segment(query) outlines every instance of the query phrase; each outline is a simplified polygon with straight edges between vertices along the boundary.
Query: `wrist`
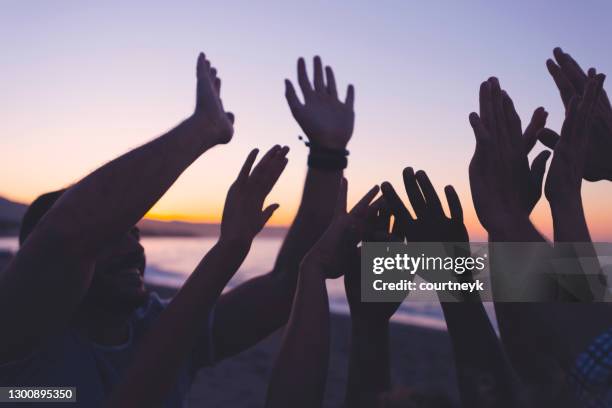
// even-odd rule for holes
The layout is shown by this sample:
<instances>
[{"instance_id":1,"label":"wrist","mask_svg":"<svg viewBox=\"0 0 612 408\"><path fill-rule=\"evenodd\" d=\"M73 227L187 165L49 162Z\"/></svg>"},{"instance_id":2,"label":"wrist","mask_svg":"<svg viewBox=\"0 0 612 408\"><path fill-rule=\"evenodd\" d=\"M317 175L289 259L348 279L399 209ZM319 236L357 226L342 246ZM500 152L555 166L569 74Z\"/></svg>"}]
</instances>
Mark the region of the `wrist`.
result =
<instances>
[{"instance_id":1,"label":"wrist","mask_svg":"<svg viewBox=\"0 0 612 408\"><path fill-rule=\"evenodd\" d=\"M347 157L350 153L343 147L329 147L326 145L322 145L316 142L308 142L306 145L310 148L308 159L308 167L312 169L317 169L323 171L331 172L340 171L347 167L348 163Z\"/></svg>"},{"instance_id":2,"label":"wrist","mask_svg":"<svg viewBox=\"0 0 612 408\"><path fill-rule=\"evenodd\" d=\"M211 121L206 121L193 115L185 119L181 124L189 134L198 139L202 151L205 151L219 144L225 144L231 140L233 133L233 129L218 125Z\"/></svg>"},{"instance_id":3,"label":"wrist","mask_svg":"<svg viewBox=\"0 0 612 408\"><path fill-rule=\"evenodd\" d=\"M490 237L490 241L497 242L517 242L530 241L534 237L534 233L537 234L533 225L527 216L522 216L520 217L508 217L506 222L491 227L487 229Z\"/></svg>"},{"instance_id":4,"label":"wrist","mask_svg":"<svg viewBox=\"0 0 612 408\"><path fill-rule=\"evenodd\" d=\"M571 196L558 199L550 199L549 204L551 209L551 213L555 216L555 214L561 215L572 214L583 214L583 207L580 193L576 196L572 197Z\"/></svg>"},{"instance_id":5,"label":"wrist","mask_svg":"<svg viewBox=\"0 0 612 408\"><path fill-rule=\"evenodd\" d=\"M217 246L231 250L234 253L238 255L248 253L252 244L252 240L247 237L241 236L225 236L221 235L217 243Z\"/></svg>"}]
</instances>

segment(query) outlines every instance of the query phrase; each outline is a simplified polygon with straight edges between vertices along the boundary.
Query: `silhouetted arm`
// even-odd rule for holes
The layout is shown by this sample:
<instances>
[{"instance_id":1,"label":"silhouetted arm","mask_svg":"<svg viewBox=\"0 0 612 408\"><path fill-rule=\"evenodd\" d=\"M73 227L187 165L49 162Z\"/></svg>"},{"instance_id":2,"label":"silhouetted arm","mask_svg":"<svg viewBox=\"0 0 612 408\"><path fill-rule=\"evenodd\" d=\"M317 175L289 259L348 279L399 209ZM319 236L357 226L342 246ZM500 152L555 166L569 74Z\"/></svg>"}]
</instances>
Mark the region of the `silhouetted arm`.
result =
<instances>
[{"instance_id":1,"label":"silhouetted arm","mask_svg":"<svg viewBox=\"0 0 612 408\"><path fill-rule=\"evenodd\" d=\"M262 210L265 199L285 167L287 149L276 146L268 152L252 172L250 171L258 151L251 152L238 177L229 190L224 209L219 242L209 251L183 286L163 312L142 341L133 362L125 374L123 381L114 391L107 403L108 407L127 407L154 406L163 399L176 381L178 372L194 348L202 327L202 321L206 321L214 304L225 285L238 269L248 252L255 235L261 230L278 206L274 204Z\"/></svg>"},{"instance_id":2,"label":"silhouetted arm","mask_svg":"<svg viewBox=\"0 0 612 408\"><path fill-rule=\"evenodd\" d=\"M347 408L358 407L374 407L380 395L390 390L391 384L389 336L389 320L402 302L361 302L361 259L360 252L356 251L351 260L344 277L344 284L351 317L351 337L345 405ZM400 224L395 222L392 232L390 222L391 214L388 203L382 197L371 205L366 222L364 241L377 242L403 241L402 233L399 229Z\"/></svg>"},{"instance_id":3,"label":"silhouetted arm","mask_svg":"<svg viewBox=\"0 0 612 408\"><path fill-rule=\"evenodd\" d=\"M0 339L0 362L10 360L26 353L52 331L60 329L66 324L88 288L93 274L93 261L97 253L105 244L127 232L151 207L164 193L187 167L204 152L217 144L229 142L233 133L232 116L224 112L219 96L220 81L202 53L198 60L197 74L198 78L196 108L192 116L164 135L106 164L83 179L67 191L40 222L7 268L0 281L0 324L11 329L4 331Z\"/></svg>"},{"instance_id":4,"label":"silhouetted arm","mask_svg":"<svg viewBox=\"0 0 612 408\"><path fill-rule=\"evenodd\" d=\"M329 225L342 175L342 168L322 169L309 167L298 212L280 250L272 272L252 279L222 295L215 309L215 324L214 329L216 357L220 360L233 355L255 344L286 323L289 315L295 290L299 263ZM298 60L298 79L304 96L305 104L300 103L290 82L286 81L286 96L293 115L312 143L342 152L351 137L353 127L353 92L350 86L345 104L338 100L333 72L330 67L326 67L327 84L323 84L323 68L319 57L314 58L314 90L309 81L304 61ZM260 302L263 297L267 302Z\"/></svg>"},{"instance_id":5,"label":"silhouetted arm","mask_svg":"<svg viewBox=\"0 0 612 408\"><path fill-rule=\"evenodd\" d=\"M288 324L285 331L280 351L274 365L268 388L266 408L300 407L315 408L322 405L326 381L329 356L329 309L325 278L338 278L346 269L356 249L356 244L362 239L359 235L369 209L369 204L378 192L377 186L370 190L347 215L346 208L347 182L343 181L338 197L332 222L326 231L309 252L301 263L297 289Z\"/></svg>"},{"instance_id":6,"label":"silhouetted arm","mask_svg":"<svg viewBox=\"0 0 612 408\"><path fill-rule=\"evenodd\" d=\"M321 269L316 267L305 264L300 273L294 302L287 328L284 335L280 351L274 366L268 390L266 407L321 407L327 375L329 355L329 308L327 292L325 284L325 278Z\"/></svg>"}]
</instances>

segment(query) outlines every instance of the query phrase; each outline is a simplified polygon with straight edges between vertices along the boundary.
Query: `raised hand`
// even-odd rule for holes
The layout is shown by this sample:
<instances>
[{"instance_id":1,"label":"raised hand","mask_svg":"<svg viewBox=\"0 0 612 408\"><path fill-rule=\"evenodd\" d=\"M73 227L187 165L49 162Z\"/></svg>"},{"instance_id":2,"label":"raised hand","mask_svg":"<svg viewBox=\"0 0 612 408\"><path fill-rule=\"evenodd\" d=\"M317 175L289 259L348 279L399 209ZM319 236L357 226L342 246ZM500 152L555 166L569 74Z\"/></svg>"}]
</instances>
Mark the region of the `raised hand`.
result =
<instances>
[{"instance_id":1,"label":"raised hand","mask_svg":"<svg viewBox=\"0 0 612 408\"><path fill-rule=\"evenodd\" d=\"M583 178L590 181L607 180L612 180L612 132L612 108L606 93L603 89L594 105L592 124L586 147L586 158L584 162ZM597 74L595 68L590 68L587 75L576 61L569 54L565 53L559 48L555 48L553 51L556 62L549 58L546 63L548 70L558 88L566 110L568 109L572 97L582 95L586 86L588 78L594 78ZM538 135L539 140L550 148L554 148L559 138L557 134L549 129L544 129Z\"/></svg>"},{"instance_id":2,"label":"raised hand","mask_svg":"<svg viewBox=\"0 0 612 408\"><path fill-rule=\"evenodd\" d=\"M379 191L379 186L375 186L361 198L359 202L347 213L346 207L347 193L347 181L343 178L333 218L328 228L318 241L306 255L301 264L315 264L322 270L327 278L335 279L343 275L349 264L355 255L357 249L356 245L362 240L366 221L369 211L370 203Z\"/></svg>"},{"instance_id":3,"label":"raised hand","mask_svg":"<svg viewBox=\"0 0 612 408\"><path fill-rule=\"evenodd\" d=\"M475 113L470 113L470 121L476 137L476 149L469 168L472 195L478 217L481 223L489 232L503 230L516 219L526 220L541 196L544 171L550 152L544 151L535 158L530 169L527 156L528 148L531 144L521 131L521 121L508 94L500 88L497 78L492 77L480 85L480 116Z\"/></svg>"},{"instance_id":4,"label":"raised hand","mask_svg":"<svg viewBox=\"0 0 612 408\"><path fill-rule=\"evenodd\" d=\"M304 104L299 101L294 87L290 80L285 79L286 93L286 98L292 114L312 144L331 149L344 150L352 135L354 124L354 89L352 85L348 86L347 94L344 102L339 101L334 74L331 67L325 66L325 78L324 80L322 61L317 55L314 59L314 78L312 86L307 74L304 58L299 58L297 70L299 85L303 94Z\"/></svg>"},{"instance_id":5,"label":"raised hand","mask_svg":"<svg viewBox=\"0 0 612 408\"><path fill-rule=\"evenodd\" d=\"M220 241L236 241L250 243L263 227L279 206L278 204L272 204L262 210L264 201L283 171L288 161L286 155L290 148L276 145L267 152L251 172L251 170L258 153L257 149L253 150L247 158L236 180L231 186L227 195L222 217Z\"/></svg>"},{"instance_id":6,"label":"raised hand","mask_svg":"<svg viewBox=\"0 0 612 408\"><path fill-rule=\"evenodd\" d=\"M450 218L445 215L440 201L437 194L426 173L421 170L415 174L411 167L406 167L403 172L404 183L409 200L416 215L416 219L412 216L390 183L384 182L381 187L384 197L395 217L395 222L402 231L408 242L468 242L468 234L463 221L463 214L460 201L453 187L449 185L444 188L451 214Z\"/></svg>"},{"instance_id":7,"label":"raised hand","mask_svg":"<svg viewBox=\"0 0 612 408\"><path fill-rule=\"evenodd\" d=\"M197 76L196 103L195 110L189 120L195 127L195 129L213 140L207 139L207 143L218 144L224 144L229 142L233 136L234 128L233 130L234 117L232 113L225 111L220 96L221 80L217 75L217 71L203 53L199 53L196 70Z\"/></svg>"},{"instance_id":8,"label":"raised hand","mask_svg":"<svg viewBox=\"0 0 612 408\"><path fill-rule=\"evenodd\" d=\"M585 165L587 158L589 139L589 132L593 118L591 114L594 110L602 90L605 77L603 74L597 74L587 80L583 88L585 93L582 97L575 95L571 97L566 112L566 117L561 130L561 137L557 136L558 141L555 145L553 157L545 185L545 193L552 206L556 203L581 203L580 189L582 179L586 170Z\"/></svg>"},{"instance_id":9,"label":"raised hand","mask_svg":"<svg viewBox=\"0 0 612 408\"><path fill-rule=\"evenodd\" d=\"M348 264L344 277L344 284L352 320L361 324L365 324L369 327L376 327L380 324L386 323L401 305L401 302L361 302L361 286L360 271L361 265L360 250L353 253ZM381 197L373 203L370 207L365 226L363 240L373 242L400 242L404 239L403 232L399 230L399 223L395 222L392 230L391 227L391 212L383 197Z\"/></svg>"}]
</instances>

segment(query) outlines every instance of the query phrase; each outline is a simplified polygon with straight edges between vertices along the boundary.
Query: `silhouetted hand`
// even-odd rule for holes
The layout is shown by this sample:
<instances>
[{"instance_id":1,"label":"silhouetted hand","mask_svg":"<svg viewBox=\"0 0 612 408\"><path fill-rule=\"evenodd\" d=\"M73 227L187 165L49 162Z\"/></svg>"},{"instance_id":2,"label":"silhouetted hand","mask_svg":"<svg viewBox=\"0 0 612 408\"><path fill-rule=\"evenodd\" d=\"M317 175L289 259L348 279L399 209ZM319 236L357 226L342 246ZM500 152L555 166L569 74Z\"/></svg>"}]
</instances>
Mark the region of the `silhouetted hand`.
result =
<instances>
[{"instance_id":1,"label":"silhouetted hand","mask_svg":"<svg viewBox=\"0 0 612 408\"><path fill-rule=\"evenodd\" d=\"M404 183L409 200L416 215L416 220L412 216L399 197L390 183L384 182L381 187L384 197L395 217L395 222L399 224L408 242L465 242L469 241L467 231L463 222L463 214L460 201L453 187L449 185L444 188L451 214L450 218L445 215L440 201L434 188L425 172L421 170L415 174L411 167L406 167L403 172Z\"/></svg>"},{"instance_id":2,"label":"silhouetted hand","mask_svg":"<svg viewBox=\"0 0 612 408\"><path fill-rule=\"evenodd\" d=\"M343 275L357 251L356 245L363 239L366 219L369 211L370 203L379 191L378 186L374 186L347 214L346 208L347 192L347 181L343 178L340 188L333 218L328 228L317 242L306 255L302 262L304 264L313 264L324 273L325 277L334 279Z\"/></svg>"},{"instance_id":3,"label":"silhouetted hand","mask_svg":"<svg viewBox=\"0 0 612 408\"><path fill-rule=\"evenodd\" d=\"M277 145L269 150L251 172L252 167L258 153L257 149L253 150L247 158L236 180L231 186L227 195L222 218L220 240L244 242L249 244L260 231L279 206L278 204L272 204L262 210L265 199L277 181L284 169L288 161L285 155L289 152L289 147L281 147Z\"/></svg>"},{"instance_id":4,"label":"silhouetted hand","mask_svg":"<svg viewBox=\"0 0 612 408\"><path fill-rule=\"evenodd\" d=\"M566 115L561 132L561 137L557 136L558 141L554 148L554 154L546 181L545 188L546 197L551 202L570 202L579 203L581 199L581 182L584 175L588 144L594 108L602 89L605 77L602 73L588 79L584 87L584 93L583 98L576 95L572 96L566 111Z\"/></svg>"},{"instance_id":5,"label":"silhouetted hand","mask_svg":"<svg viewBox=\"0 0 612 408\"><path fill-rule=\"evenodd\" d=\"M321 60L317 55L314 59L314 89L310 83L303 58L298 59L298 80L304 99L304 104L301 103L290 80L285 79L286 93L286 98L293 116L307 136L310 142L331 149L344 149L352 135L354 124L354 113L353 109L354 97L354 89L352 85L348 86L346 98L344 103L339 100L333 71L330 66L325 67L326 80L325 84Z\"/></svg>"},{"instance_id":6,"label":"silhouetted hand","mask_svg":"<svg viewBox=\"0 0 612 408\"><path fill-rule=\"evenodd\" d=\"M504 229L518 219L528 219L530 213L541 196L543 177L547 160L550 155L549 151L541 152L534 160L530 169L527 156L529 144L521 131L521 121L508 94L500 88L498 80L493 77L481 84L480 91L480 116L475 113L470 113L470 121L476 137L476 149L469 168L471 191L478 218L487 231Z\"/></svg>"},{"instance_id":7,"label":"silhouetted hand","mask_svg":"<svg viewBox=\"0 0 612 408\"><path fill-rule=\"evenodd\" d=\"M232 113L225 111L220 96L221 80L217 75L217 71L210 63L205 56L204 53L200 53L197 63L197 76L196 105L194 113L188 120L198 131L208 136L212 135L212 144L224 144L229 142L233 136L234 128L233 130L234 117Z\"/></svg>"},{"instance_id":8,"label":"silhouetted hand","mask_svg":"<svg viewBox=\"0 0 612 408\"><path fill-rule=\"evenodd\" d=\"M344 278L344 285L352 319L361 323L365 323L368 327L379 327L377 323L383 323L387 322L400 306L402 302L361 302L361 281L360 277L361 263L360 250L356 250L351 257ZM362 240L372 242L399 242L403 241L403 236L401 231L399 231L399 223L395 223L392 231L390 231L391 217L391 212L382 196L370 206L369 212L364 229L364 236Z\"/></svg>"},{"instance_id":9,"label":"silhouetted hand","mask_svg":"<svg viewBox=\"0 0 612 408\"><path fill-rule=\"evenodd\" d=\"M592 125L586 147L586 158L584 162L583 178L590 181L596 181L604 179L612 180L612 108L606 93L602 89L594 108ZM572 97L582 95L584 91L588 77L594 78L596 74L595 68L590 68L587 75L573 58L559 48L555 48L553 52L557 63L551 59L547 60L546 65L558 88L564 105L567 111ZM544 129L538 135L539 141L553 149L559 139L557 134L549 129Z\"/></svg>"}]
</instances>

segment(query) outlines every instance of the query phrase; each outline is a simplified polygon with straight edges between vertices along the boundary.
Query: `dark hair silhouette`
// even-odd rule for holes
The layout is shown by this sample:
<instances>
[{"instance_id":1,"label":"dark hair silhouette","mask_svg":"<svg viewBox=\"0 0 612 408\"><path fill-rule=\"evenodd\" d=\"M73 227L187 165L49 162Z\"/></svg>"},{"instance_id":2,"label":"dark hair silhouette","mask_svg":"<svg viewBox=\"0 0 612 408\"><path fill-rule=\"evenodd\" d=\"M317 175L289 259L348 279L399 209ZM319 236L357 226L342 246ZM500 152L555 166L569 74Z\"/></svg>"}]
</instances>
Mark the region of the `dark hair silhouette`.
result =
<instances>
[{"instance_id":1,"label":"dark hair silhouette","mask_svg":"<svg viewBox=\"0 0 612 408\"><path fill-rule=\"evenodd\" d=\"M34 200L27 209L22 219L19 234L19 243L21 247L27 238L42 218L66 190L66 189L59 190L43 194Z\"/></svg>"}]
</instances>

